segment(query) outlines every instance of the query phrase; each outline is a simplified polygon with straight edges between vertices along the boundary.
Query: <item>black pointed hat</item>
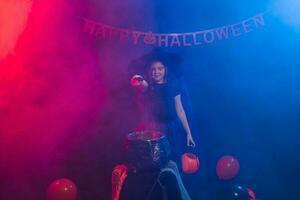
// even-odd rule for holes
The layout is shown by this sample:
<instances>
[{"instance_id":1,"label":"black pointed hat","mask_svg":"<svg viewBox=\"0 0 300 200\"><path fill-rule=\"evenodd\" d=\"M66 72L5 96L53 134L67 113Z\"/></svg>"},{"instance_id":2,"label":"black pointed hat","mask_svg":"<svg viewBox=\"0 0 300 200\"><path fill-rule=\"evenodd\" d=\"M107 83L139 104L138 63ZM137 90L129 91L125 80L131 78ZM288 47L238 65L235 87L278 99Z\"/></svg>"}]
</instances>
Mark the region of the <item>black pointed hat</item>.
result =
<instances>
[{"instance_id":1,"label":"black pointed hat","mask_svg":"<svg viewBox=\"0 0 300 200\"><path fill-rule=\"evenodd\" d=\"M183 73L182 62L183 62L181 56L175 53L171 53L163 51L163 50L158 48L154 48L152 51L136 59L131 62L128 69L130 74L131 75L135 74L139 74L147 78L150 65L155 61L160 61L166 66L168 70L169 78L174 78L176 79L182 77Z\"/></svg>"}]
</instances>

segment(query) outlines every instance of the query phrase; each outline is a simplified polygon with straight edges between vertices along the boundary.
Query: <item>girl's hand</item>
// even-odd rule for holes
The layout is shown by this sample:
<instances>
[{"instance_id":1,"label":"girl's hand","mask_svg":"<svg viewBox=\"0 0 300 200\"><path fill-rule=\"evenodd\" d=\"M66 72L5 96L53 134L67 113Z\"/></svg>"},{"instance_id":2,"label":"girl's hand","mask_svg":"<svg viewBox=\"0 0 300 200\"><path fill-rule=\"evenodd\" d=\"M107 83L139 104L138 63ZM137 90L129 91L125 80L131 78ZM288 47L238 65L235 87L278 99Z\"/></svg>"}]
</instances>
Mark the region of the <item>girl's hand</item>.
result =
<instances>
[{"instance_id":1,"label":"girl's hand","mask_svg":"<svg viewBox=\"0 0 300 200\"><path fill-rule=\"evenodd\" d=\"M193 139L191 134L189 134L191 133L187 134L187 146L190 146L194 148L196 145Z\"/></svg>"},{"instance_id":2,"label":"girl's hand","mask_svg":"<svg viewBox=\"0 0 300 200\"><path fill-rule=\"evenodd\" d=\"M131 85L139 91L145 91L147 89L148 85L147 81L141 76L139 75L134 75L131 79L130 81Z\"/></svg>"}]
</instances>

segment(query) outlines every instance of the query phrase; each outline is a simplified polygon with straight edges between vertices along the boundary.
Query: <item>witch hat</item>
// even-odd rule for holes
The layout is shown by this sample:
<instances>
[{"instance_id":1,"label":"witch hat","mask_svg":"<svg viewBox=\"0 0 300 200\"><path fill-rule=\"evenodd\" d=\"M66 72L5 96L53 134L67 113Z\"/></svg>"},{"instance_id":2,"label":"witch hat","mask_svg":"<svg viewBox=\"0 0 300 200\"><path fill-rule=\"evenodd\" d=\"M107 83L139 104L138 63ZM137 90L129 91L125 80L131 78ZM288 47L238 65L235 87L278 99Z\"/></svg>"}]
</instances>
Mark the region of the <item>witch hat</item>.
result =
<instances>
[{"instance_id":1,"label":"witch hat","mask_svg":"<svg viewBox=\"0 0 300 200\"><path fill-rule=\"evenodd\" d=\"M131 76L132 75L137 74L141 75L146 78L147 78L149 73L149 69L152 63L156 61L160 61L167 67L169 75L168 79L173 78L178 79L182 77L183 73L182 62L183 62L181 56L175 53L171 53L163 51L163 50L158 48L154 48L152 51L132 61L129 66L128 70Z\"/></svg>"}]
</instances>

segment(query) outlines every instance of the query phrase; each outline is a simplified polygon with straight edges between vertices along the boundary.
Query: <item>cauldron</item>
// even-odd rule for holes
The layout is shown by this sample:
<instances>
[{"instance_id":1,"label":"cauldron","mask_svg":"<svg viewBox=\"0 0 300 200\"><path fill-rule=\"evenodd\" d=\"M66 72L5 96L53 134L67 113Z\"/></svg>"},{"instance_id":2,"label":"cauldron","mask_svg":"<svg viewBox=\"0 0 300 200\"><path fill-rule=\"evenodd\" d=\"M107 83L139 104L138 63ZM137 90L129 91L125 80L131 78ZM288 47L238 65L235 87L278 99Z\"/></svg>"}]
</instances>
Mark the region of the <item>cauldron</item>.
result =
<instances>
[{"instance_id":1,"label":"cauldron","mask_svg":"<svg viewBox=\"0 0 300 200\"><path fill-rule=\"evenodd\" d=\"M169 161L170 151L170 146L166 136L162 133L157 131L141 131L139 132L132 132L127 135L126 156L126 160L129 167L133 168L138 171L153 171L158 170L164 166Z\"/></svg>"}]
</instances>

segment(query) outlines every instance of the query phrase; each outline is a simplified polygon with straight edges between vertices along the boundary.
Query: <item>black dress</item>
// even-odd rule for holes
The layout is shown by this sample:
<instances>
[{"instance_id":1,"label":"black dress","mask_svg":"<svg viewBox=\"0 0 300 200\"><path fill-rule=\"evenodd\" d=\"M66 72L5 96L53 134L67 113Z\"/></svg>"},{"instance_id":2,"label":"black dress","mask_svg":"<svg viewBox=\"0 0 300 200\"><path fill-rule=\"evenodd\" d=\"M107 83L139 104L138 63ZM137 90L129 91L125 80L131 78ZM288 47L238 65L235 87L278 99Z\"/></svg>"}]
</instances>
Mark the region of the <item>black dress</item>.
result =
<instances>
[{"instance_id":1,"label":"black dress","mask_svg":"<svg viewBox=\"0 0 300 200\"><path fill-rule=\"evenodd\" d=\"M182 154L183 145L185 140L185 134L177 116L175 106L175 96L180 95L181 91L180 85L175 81L173 82L169 82L162 84L153 83L149 85L148 90L144 92L137 93L137 102L139 114L139 122L137 128L139 131L146 130L153 130L160 131L165 133L170 143L172 154L171 158L178 164L179 164L181 154Z\"/></svg>"}]
</instances>

